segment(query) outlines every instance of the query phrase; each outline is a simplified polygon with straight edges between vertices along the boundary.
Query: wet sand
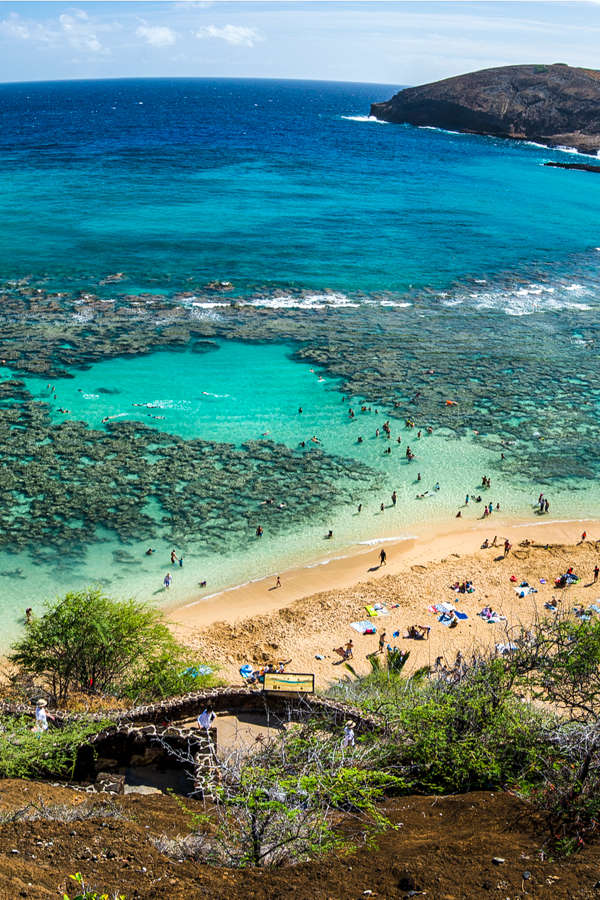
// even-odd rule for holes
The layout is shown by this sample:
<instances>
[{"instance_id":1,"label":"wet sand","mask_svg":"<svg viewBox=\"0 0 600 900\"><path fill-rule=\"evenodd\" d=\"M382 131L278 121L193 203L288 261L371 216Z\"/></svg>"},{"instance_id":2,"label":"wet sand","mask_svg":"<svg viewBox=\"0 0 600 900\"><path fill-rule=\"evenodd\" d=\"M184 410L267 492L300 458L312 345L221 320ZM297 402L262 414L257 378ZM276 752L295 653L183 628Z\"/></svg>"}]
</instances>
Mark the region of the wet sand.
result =
<instances>
[{"instance_id":1,"label":"wet sand","mask_svg":"<svg viewBox=\"0 0 600 900\"><path fill-rule=\"evenodd\" d=\"M594 566L600 555L594 540L600 539L600 521L537 520L521 522L493 518L465 524L464 520L452 520L443 531L437 526L401 542L385 541L351 549L346 556L281 573L281 587L277 588L273 577L225 591L206 599L197 599L169 613L176 634L198 654L198 659L218 665L221 676L228 682L240 683L239 666L246 662L258 666L269 661L291 658L290 671L314 672L319 690L347 673L333 649L353 639L355 647L352 667L361 674L371 670L367 655L377 650L381 629L391 644L411 651L408 670L433 663L440 654L451 663L459 649L466 654L475 646L489 646L506 640L505 624L488 624L476 614L487 604L506 616L508 626L529 621L537 615L548 614L543 604L554 595L568 608L579 602L589 604L600 598L600 583L592 584ZM446 628L427 607L438 602L452 602L469 616L454 629ZM367 618L364 606L384 602L390 615L373 619L377 635L360 635L350 627L350 622ZM553 580L571 564L582 578L580 583L565 590L555 590ZM411 624L432 626L428 642L401 638ZM536 587L537 592L520 599L509 579L512 574ZM453 593L450 584L472 579L476 592L467 595ZM502 559L502 544L506 536L514 547L507 559ZM498 535L498 548L479 549L485 537L491 540ZM381 546L387 551L387 565L378 565ZM584 529L589 536L585 544L577 544ZM525 540L535 543L535 547L519 546ZM400 637L391 637L399 629Z\"/></svg>"}]
</instances>

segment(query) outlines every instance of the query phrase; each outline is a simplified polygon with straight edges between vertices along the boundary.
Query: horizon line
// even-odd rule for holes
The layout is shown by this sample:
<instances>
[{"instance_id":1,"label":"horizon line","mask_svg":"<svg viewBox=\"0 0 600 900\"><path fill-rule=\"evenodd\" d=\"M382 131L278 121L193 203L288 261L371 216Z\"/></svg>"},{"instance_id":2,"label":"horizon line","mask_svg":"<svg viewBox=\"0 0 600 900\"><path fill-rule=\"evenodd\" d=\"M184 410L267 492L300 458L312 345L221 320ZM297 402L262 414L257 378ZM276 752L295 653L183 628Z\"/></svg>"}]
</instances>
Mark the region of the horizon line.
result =
<instances>
[{"instance_id":1,"label":"horizon line","mask_svg":"<svg viewBox=\"0 0 600 900\"><path fill-rule=\"evenodd\" d=\"M255 76L230 76L210 75L206 76L186 75L159 75L155 76L113 76L91 77L63 78L36 79L24 81L0 81L0 86L11 85L53 84L64 83L91 82L126 81L133 81L178 80L182 81L196 80L259 81L267 81L280 82L284 81L339 84L354 84L377 85L389 87L398 84L398 82L358 81L318 78Z\"/></svg>"}]
</instances>

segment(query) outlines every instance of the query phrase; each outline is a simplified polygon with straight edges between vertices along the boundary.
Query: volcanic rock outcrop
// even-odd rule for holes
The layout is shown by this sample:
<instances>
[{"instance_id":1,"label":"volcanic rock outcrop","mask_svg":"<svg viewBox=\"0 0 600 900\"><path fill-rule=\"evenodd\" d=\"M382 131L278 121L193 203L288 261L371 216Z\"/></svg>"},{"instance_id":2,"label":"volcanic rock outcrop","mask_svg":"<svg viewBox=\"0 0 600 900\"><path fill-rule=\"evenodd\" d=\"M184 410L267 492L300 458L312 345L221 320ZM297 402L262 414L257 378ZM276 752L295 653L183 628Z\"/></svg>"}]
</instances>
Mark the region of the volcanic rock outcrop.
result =
<instances>
[{"instance_id":1,"label":"volcanic rock outcrop","mask_svg":"<svg viewBox=\"0 0 600 900\"><path fill-rule=\"evenodd\" d=\"M600 147L600 71L572 67L557 63L549 65L520 65L486 69L399 91L389 101L371 104L371 115L381 120L517 139L525 139L552 146L572 146L585 153L596 153Z\"/></svg>"}]
</instances>

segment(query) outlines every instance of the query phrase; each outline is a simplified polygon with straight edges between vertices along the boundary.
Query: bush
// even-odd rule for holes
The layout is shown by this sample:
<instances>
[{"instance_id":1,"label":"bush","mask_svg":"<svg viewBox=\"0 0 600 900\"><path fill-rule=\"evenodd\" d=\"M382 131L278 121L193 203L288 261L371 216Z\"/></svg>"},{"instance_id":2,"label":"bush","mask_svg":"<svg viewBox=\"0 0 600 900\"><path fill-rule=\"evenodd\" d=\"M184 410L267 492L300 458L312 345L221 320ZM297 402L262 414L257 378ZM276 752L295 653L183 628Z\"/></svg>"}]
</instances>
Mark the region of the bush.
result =
<instances>
[{"instance_id":1,"label":"bush","mask_svg":"<svg viewBox=\"0 0 600 900\"><path fill-rule=\"evenodd\" d=\"M0 777L11 778L73 778L78 748L86 743L89 737L108 726L109 722L99 722L87 723L79 721L67 724L60 728L52 728L42 733L33 731L31 719L24 717L20 719L3 719L0 723Z\"/></svg>"},{"instance_id":2,"label":"bush","mask_svg":"<svg viewBox=\"0 0 600 900\"><path fill-rule=\"evenodd\" d=\"M24 673L35 677L58 704L63 704L74 690L142 700L159 699L205 685L208 679L181 674L189 664L185 648L175 640L159 611L131 599L122 602L106 597L100 590L90 589L68 594L57 601L47 603L44 615L27 626L24 636L13 647L9 659Z\"/></svg>"},{"instance_id":3,"label":"bush","mask_svg":"<svg viewBox=\"0 0 600 900\"><path fill-rule=\"evenodd\" d=\"M503 660L480 661L459 679L450 683L443 679L404 678L384 672L375 673L359 681L336 688L333 693L384 717L387 723L387 733L376 740L380 755L379 766L394 772L400 777L403 792L420 791L431 793L443 793L502 787L523 777L535 779L541 767L540 757L544 717L516 699L512 692L512 677Z\"/></svg>"},{"instance_id":4,"label":"bush","mask_svg":"<svg viewBox=\"0 0 600 900\"><path fill-rule=\"evenodd\" d=\"M264 740L252 753L239 747L216 760L207 780L206 791L211 803L207 813L188 812L193 830L191 834L171 841L164 836L155 844L162 852L179 858L193 858L220 865L239 867L281 866L312 858L332 850L342 853L370 845L379 833L393 826L378 806L387 788L397 782L393 775L374 769L370 764L370 754L358 746L342 750L339 737L327 737L316 724L283 731L277 738ZM337 828L341 820L344 829Z\"/></svg>"}]
</instances>

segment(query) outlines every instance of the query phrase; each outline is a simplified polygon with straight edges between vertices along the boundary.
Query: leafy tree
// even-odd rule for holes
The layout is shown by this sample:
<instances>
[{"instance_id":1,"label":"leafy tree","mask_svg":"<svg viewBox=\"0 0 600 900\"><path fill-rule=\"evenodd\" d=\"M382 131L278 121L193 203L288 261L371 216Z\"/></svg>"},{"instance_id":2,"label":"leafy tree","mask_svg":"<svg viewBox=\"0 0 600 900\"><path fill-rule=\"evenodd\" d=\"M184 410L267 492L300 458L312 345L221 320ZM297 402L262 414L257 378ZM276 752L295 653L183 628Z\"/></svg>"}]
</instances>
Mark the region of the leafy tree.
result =
<instances>
[{"instance_id":1,"label":"leafy tree","mask_svg":"<svg viewBox=\"0 0 600 900\"><path fill-rule=\"evenodd\" d=\"M47 602L45 613L28 625L23 636L13 647L9 659L24 672L35 676L37 681L51 694L57 704L63 704L74 690L146 699L158 698L199 686L203 680L179 674L189 663L186 659L185 650L173 637L159 611L133 600L117 601L105 596L100 590L88 589L80 592L71 592L54 602Z\"/></svg>"},{"instance_id":2,"label":"leafy tree","mask_svg":"<svg viewBox=\"0 0 600 900\"><path fill-rule=\"evenodd\" d=\"M577 620L563 614L536 623L514 636L515 649L511 663L523 686L535 699L545 704L557 714L546 731L542 786L523 784L521 792L547 813L552 829L554 847L566 852L578 849L590 833L597 831L600 818L600 623L597 619Z\"/></svg>"}]
</instances>

